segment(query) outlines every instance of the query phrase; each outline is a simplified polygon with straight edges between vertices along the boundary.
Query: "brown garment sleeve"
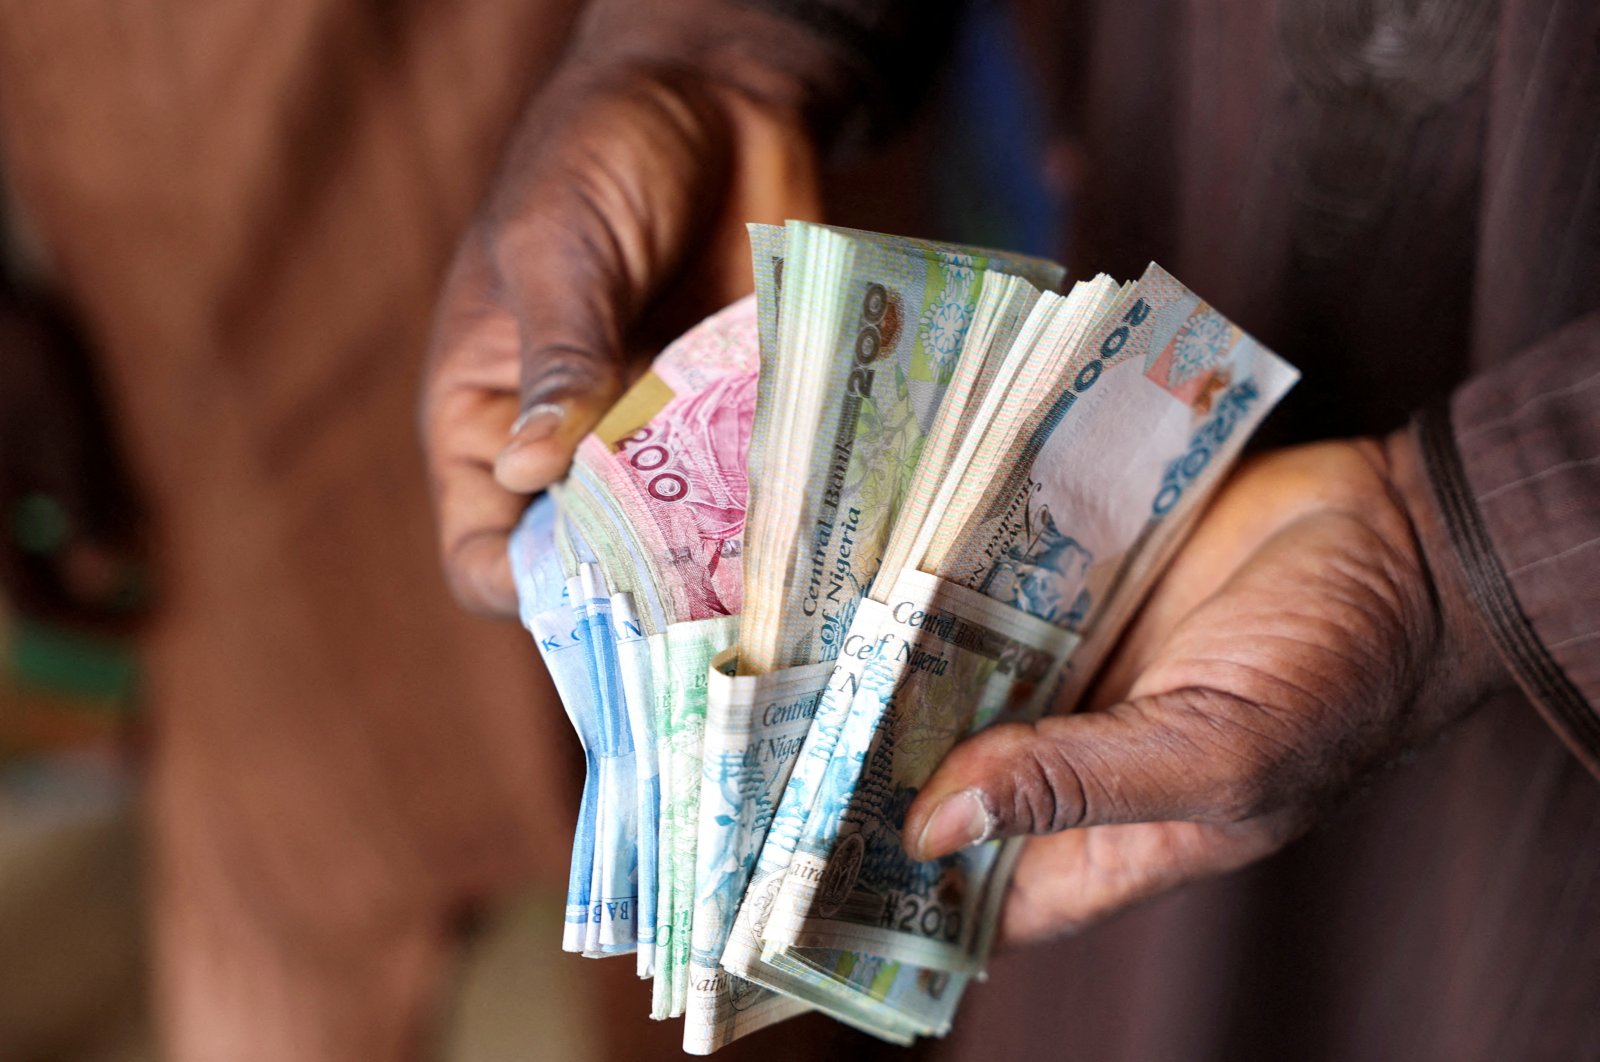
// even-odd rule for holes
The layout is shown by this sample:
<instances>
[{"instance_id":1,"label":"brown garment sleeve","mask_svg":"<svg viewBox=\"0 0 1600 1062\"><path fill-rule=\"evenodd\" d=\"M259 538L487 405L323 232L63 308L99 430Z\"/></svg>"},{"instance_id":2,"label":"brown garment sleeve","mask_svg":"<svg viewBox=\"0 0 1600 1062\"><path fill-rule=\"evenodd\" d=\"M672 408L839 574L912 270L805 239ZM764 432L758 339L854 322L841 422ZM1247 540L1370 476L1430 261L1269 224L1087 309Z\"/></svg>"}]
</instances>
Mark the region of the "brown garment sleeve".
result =
<instances>
[{"instance_id":1,"label":"brown garment sleeve","mask_svg":"<svg viewBox=\"0 0 1600 1062\"><path fill-rule=\"evenodd\" d=\"M1468 380L1449 401L1422 413L1419 426L1425 463L1467 582L1499 650L1525 692L1581 760L1600 777L1600 315L1582 317L1513 360Z\"/></svg>"}]
</instances>

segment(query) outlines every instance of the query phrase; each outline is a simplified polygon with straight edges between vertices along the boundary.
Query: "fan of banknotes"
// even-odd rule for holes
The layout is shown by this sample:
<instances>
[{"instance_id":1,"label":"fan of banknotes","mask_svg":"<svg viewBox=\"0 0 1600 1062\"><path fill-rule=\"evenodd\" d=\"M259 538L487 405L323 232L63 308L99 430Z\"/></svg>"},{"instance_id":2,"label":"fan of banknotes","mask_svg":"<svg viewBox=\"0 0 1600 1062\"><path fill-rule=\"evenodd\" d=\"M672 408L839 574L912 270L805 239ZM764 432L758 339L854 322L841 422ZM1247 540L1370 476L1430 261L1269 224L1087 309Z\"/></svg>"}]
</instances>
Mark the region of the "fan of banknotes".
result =
<instances>
[{"instance_id":1,"label":"fan of banknotes","mask_svg":"<svg viewBox=\"0 0 1600 1062\"><path fill-rule=\"evenodd\" d=\"M982 973L1017 843L987 842L931 863L907 857L900 832L910 803L952 745L981 728L1072 706L1230 463L1298 374L1153 263L1135 283L1097 276L1061 293L1062 267L1034 258L810 224L750 227L757 293L715 314L670 345L581 445L568 478L533 503L510 543L521 609L586 753L587 770L571 863L562 946L588 956L635 953L639 976L653 980L652 1017L686 1016L684 1049L704 1054L767 1024L813 1008L892 1042L945 1033L969 979Z\"/></svg>"}]
</instances>

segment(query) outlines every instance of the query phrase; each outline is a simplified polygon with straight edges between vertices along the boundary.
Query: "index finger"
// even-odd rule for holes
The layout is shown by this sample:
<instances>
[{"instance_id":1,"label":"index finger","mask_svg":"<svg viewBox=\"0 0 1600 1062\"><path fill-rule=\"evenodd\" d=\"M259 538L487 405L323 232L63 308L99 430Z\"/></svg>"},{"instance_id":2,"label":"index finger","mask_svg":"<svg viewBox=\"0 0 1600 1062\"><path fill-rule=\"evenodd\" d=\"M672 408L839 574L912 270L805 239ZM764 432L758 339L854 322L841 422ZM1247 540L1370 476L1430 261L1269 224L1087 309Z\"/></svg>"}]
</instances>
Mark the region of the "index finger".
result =
<instances>
[{"instance_id":1,"label":"index finger","mask_svg":"<svg viewBox=\"0 0 1600 1062\"><path fill-rule=\"evenodd\" d=\"M519 334L515 320L494 298L491 269L476 238L467 238L444 287L432 342L421 410L421 425L437 521L442 563L455 596L465 608L488 615L503 616L515 614L516 596L506 549L508 537L527 505L527 496L507 489L495 477L495 463L518 416Z\"/></svg>"}]
</instances>

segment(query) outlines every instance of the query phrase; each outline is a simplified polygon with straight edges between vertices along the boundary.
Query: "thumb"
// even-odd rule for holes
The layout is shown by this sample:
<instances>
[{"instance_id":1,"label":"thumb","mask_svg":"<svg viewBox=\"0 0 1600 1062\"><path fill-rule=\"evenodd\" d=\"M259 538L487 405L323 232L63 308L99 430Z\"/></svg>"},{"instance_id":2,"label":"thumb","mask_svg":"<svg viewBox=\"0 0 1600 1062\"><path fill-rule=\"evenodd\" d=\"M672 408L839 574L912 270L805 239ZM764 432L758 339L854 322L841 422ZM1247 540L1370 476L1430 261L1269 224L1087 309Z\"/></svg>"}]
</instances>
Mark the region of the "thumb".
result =
<instances>
[{"instance_id":1,"label":"thumb","mask_svg":"<svg viewBox=\"0 0 1600 1062\"><path fill-rule=\"evenodd\" d=\"M627 294L596 278L612 271L599 244L592 243L578 253L591 256L585 261L557 252L558 241L543 241L546 251L535 261L500 267L518 290L507 298L518 322L520 357L519 410L508 440L495 459L494 476L501 486L517 495L538 492L564 475L579 442L617 398L622 381L621 356L622 314L629 312ZM541 218L533 227L545 228Z\"/></svg>"},{"instance_id":2,"label":"thumb","mask_svg":"<svg viewBox=\"0 0 1600 1062\"><path fill-rule=\"evenodd\" d=\"M1249 725L1248 716L1268 711L1214 690L1188 689L1133 700L1099 711L996 726L964 741L949 753L909 809L903 834L908 854L919 860L933 859L980 841L1017 835L1049 833L1093 825L1180 820L1221 823L1247 820L1272 805L1277 791L1267 770L1271 725Z\"/></svg>"},{"instance_id":3,"label":"thumb","mask_svg":"<svg viewBox=\"0 0 1600 1062\"><path fill-rule=\"evenodd\" d=\"M524 356L525 369L521 389L520 411L506 444L495 459L494 477L503 488L518 494L533 494L562 477L571 463L579 442L594 426L619 393L620 373L611 353L616 347L609 345L564 346L546 343L531 345Z\"/></svg>"},{"instance_id":4,"label":"thumb","mask_svg":"<svg viewBox=\"0 0 1600 1062\"><path fill-rule=\"evenodd\" d=\"M513 163L526 162L530 179L495 212L501 219L495 254L505 303L517 320L521 341L520 412L509 440L495 462L495 477L507 490L526 494L543 488L563 475L579 442L618 397L623 381L623 340L682 263L692 235L724 190L727 151L725 123L703 91L663 76L637 77L624 72L580 87L578 104L552 106L561 116L552 127L538 126L530 143L512 151Z\"/></svg>"}]
</instances>

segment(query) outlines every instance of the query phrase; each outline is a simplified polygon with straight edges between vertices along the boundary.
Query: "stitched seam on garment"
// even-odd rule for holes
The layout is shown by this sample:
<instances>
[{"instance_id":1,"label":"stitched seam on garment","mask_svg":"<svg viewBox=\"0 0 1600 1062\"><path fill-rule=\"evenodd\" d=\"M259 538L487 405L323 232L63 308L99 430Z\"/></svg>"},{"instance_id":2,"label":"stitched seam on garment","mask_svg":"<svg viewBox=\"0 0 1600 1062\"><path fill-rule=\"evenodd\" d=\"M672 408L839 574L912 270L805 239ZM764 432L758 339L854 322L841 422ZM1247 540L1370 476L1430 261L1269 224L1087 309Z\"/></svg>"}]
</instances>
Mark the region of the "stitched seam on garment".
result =
<instances>
[{"instance_id":1,"label":"stitched seam on garment","mask_svg":"<svg viewBox=\"0 0 1600 1062\"><path fill-rule=\"evenodd\" d=\"M1561 640L1548 646L1551 651L1569 647L1593 640L1600 639L1600 630L1593 630Z\"/></svg>"},{"instance_id":2,"label":"stitched seam on garment","mask_svg":"<svg viewBox=\"0 0 1600 1062\"><path fill-rule=\"evenodd\" d=\"M1481 504L1515 489L1544 479L1550 476L1595 464L1600 462L1600 453L1585 457L1566 461L1545 468L1512 481L1499 485L1479 496L1476 501Z\"/></svg>"},{"instance_id":3,"label":"stitched seam on garment","mask_svg":"<svg viewBox=\"0 0 1600 1062\"><path fill-rule=\"evenodd\" d=\"M1470 591L1504 659L1523 688L1593 774L1600 775L1600 716L1590 707L1580 691L1548 651L1521 610L1468 483L1454 439L1448 406L1442 402L1426 407L1417 417L1421 456Z\"/></svg>"},{"instance_id":4,"label":"stitched seam on garment","mask_svg":"<svg viewBox=\"0 0 1600 1062\"><path fill-rule=\"evenodd\" d=\"M1600 536L1596 536L1564 549L1557 553L1530 561L1508 571L1508 577L1514 577L1521 573L1543 565L1565 559L1571 556L1600 544Z\"/></svg>"},{"instance_id":5,"label":"stitched seam on garment","mask_svg":"<svg viewBox=\"0 0 1600 1062\"><path fill-rule=\"evenodd\" d=\"M1600 371L1571 384L1551 390L1542 392L1524 401L1502 414L1462 429L1458 438L1463 441L1479 437L1491 431L1502 429L1511 425L1515 419L1535 406L1556 398L1569 397L1591 387L1600 386Z\"/></svg>"}]
</instances>

